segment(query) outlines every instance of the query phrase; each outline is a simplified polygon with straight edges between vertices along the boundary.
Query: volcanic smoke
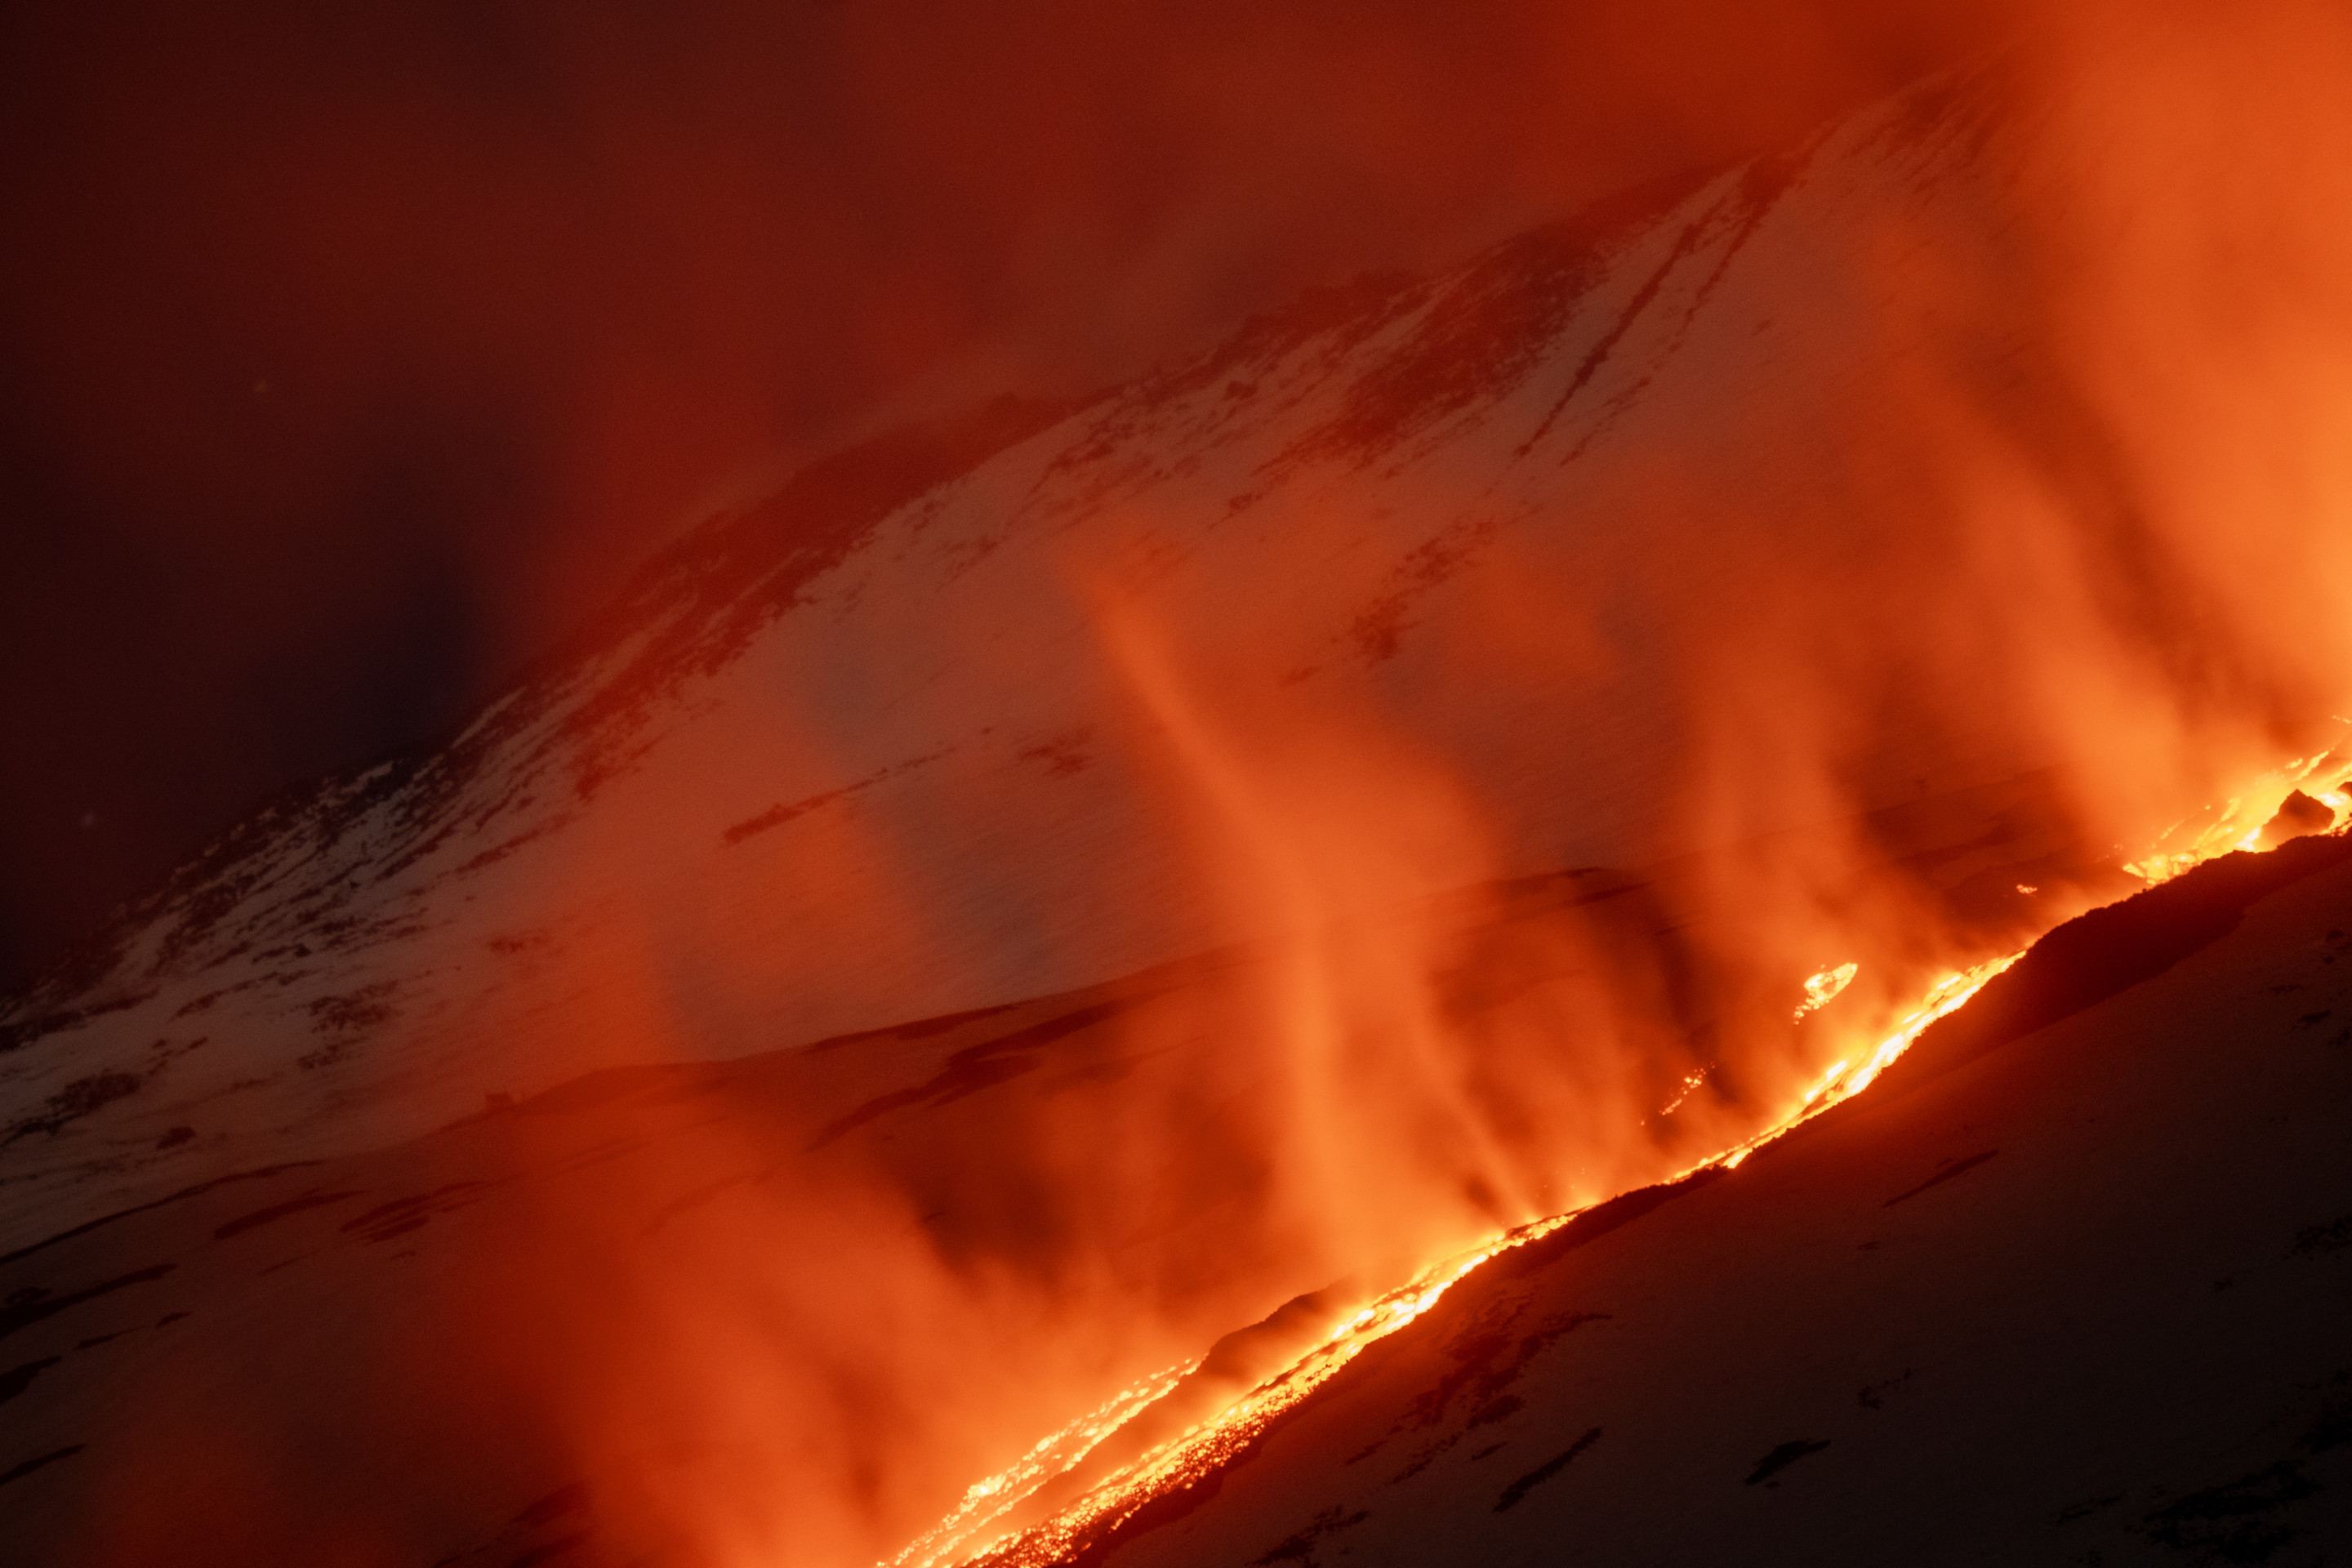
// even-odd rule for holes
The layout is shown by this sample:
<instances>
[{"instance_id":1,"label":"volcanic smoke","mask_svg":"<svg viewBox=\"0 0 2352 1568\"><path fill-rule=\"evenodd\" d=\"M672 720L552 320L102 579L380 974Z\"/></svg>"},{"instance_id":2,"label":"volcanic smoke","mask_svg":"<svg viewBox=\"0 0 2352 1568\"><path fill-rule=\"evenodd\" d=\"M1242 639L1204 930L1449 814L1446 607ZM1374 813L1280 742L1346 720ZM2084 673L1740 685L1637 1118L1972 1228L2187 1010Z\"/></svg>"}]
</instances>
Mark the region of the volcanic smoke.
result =
<instances>
[{"instance_id":1,"label":"volcanic smoke","mask_svg":"<svg viewBox=\"0 0 2352 1568\"><path fill-rule=\"evenodd\" d=\"M2352 450L2341 438L2352 380L2352 22L2302 5L2247 19L2072 17L1843 113L1778 153L1664 181L1433 269L1324 288L1166 368L1090 396L992 403L866 438L678 537L602 618L425 757L352 771L248 822L0 1014L9 1264L29 1270L0 1334L117 1289L200 1299L124 1416L60 1426L35 1495L45 1562L152 1561L195 1529L235 1561L506 1563L561 1541L581 1562L918 1567L1067 1562L1193 1488L1481 1268L1626 1194L1725 1169L1870 1087L2054 928L2202 865L2352 825ZM118 1258L113 1249L202 1214L202 1247Z\"/></svg>"}]
</instances>

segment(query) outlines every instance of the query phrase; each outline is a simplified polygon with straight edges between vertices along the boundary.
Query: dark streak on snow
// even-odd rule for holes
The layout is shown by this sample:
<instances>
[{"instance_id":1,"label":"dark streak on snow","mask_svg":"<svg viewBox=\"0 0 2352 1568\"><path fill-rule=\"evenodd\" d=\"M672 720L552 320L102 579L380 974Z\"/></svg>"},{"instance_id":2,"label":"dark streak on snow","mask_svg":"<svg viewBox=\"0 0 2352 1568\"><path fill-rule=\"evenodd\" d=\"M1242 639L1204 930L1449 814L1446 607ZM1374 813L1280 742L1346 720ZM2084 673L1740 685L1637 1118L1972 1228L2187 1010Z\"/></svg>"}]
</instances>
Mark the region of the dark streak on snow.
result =
<instances>
[{"instance_id":1,"label":"dark streak on snow","mask_svg":"<svg viewBox=\"0 0 2352 1568\"><path fill-rule=\"evenodd\" d=\"M475 1202L492 1184L479 1181L459 1181L422 1194L388 1202L352 1218L340 1227L341 1231L375 1244L391 1240L422 1228L434 1216L457 1211Z\"/></svg>"},{"instance_id":2,"label":"dark streak on snow","mask_svg":"<svg viewBox=\"0 0 2352 1568\"><path fill-rule=\"evenodd\" d=\"M1498 1513L1507 1511L1521 1501L1535 1489L1554 1478L1597 1442L1601 1435L1601 1428L1595 1426L1585 1433L1565 1450L1514 1480L1503 1490L1493 1510Z\"/></svg>"},{"instance_id":3,"label":"dark streak on snow","mask_svg":"<svg viewBox=\"0 0 2352 1568\"><path fill-rule=\"evenodd\" d=\"M1337 1504L1316 1515L1308 1523L1252 1561L1252 1568L1271 1568L1279 1563L1294 1563L1302 1568L1316 1568L1315 1548L1326 1536L1358 1526L1371 1517L1367 1510L1346 1512Z\"/></svg>"},{"instance_id":4,"label":"dark streak on snow","mask_svg":"<svg viewBox=\"0 0 2352 1568\"><path fill-rule=\"evenodd\" d=\"M5 1486L48 1466L83 1452L87 1445L74 1444L31 1458L0 1473L0 1486Z\"/></svg>"},{"instance_id":5,"label":"dark streak on snow","mask_svg":"<svg viewBox=\"0 0 2352 1568\"><path fill-rule=\"evenodd\" d=\"M45 1287L26 1286L11 1293L0 1307L0 1338L6 1337L32 1324L114 1291L159 1279L173 1271L174 1264L161 1263L60 1296L52 1295Z\"/></svg>"},{"instance_id":6,"label":"dark streak on snow","mask_svg":"<svg viewBox=\"0 0 2352 1568\"><path fill-rule=\"evenodd\" d=\"M1826 1449L1831 1444L1829 1440L1797 1439L1780 1443L1758 1461L1742 1484L1752 1486L1776 1484L1774 1478L1801 1459Z\"/></svg>"},{"instance_id":7,"label":"dark streak on snow","mask_svg":"<svg viewBox=\"0 0 2352 1568\"><path fill-rule=\"evenodd\" d=\"M110 1213L0 1256L0 1265L14 1263L47 1248L80 1237L121 1220L193 1198L227 1184L270 1178L290 1171L316 1166L319 1161L299 1161L223 1175L180 1190L166 1196Z\"/></svg>"},{"instance_id":8,"label":"dark streak on snow","mask_svg":"<svg viewBox=\"0 0 2352 1568\"><path fill-rule=\"evenodd\" d=\"M224 1241L281 1218L313 1208L338 1203L357 1195L353 1190L321 1192L314 1190L230 1220L215 1228L214 1237L216 1241Z\"/></svg>"},{"instance_id":9,"label":"dark streak on snow","mask_svg":"<svg viewBox=\"0 0 2352 1568\"><path fill-rule=\"evenodd\" d=\"M809 1145L812 1151L824 1147L847 1133L886 1115L919 1105L939 1107L1022 1076L1040 1065L1042 1048L1100 1025L1136 1005L1129 1001L1114 1000L1097 1004L957 1051L925 1082L866 1101L823 1127Z\"/></svg>"},{"instance_id":10,"label":"dark streak on snow","mask_svg":"<svg viewBox=\"0 0 2352 1568\"><path fill-rule=\"evenodd\" d=\"M46 1369L58 1363L59 1356L48 1356L18 1365L0 1374L0 1404L5 1404L25 1392L37 1374Z\"/></svg>"},{"instance_id":11,"label":"dark streak on snow","mask_svg":"<svg viewBox=\"0 0 2352 1568\"><path fill-rule=\"evenodd\" d=\"M1916 1184L1886 1200L1883 1206L1892 1208L1944 1183L1950 1181L1988 1162L1996 1156L1998 1150L1988 1150L1966 1157L1948 1161L1932 1174Z\"/></svg>"}]
</instances>

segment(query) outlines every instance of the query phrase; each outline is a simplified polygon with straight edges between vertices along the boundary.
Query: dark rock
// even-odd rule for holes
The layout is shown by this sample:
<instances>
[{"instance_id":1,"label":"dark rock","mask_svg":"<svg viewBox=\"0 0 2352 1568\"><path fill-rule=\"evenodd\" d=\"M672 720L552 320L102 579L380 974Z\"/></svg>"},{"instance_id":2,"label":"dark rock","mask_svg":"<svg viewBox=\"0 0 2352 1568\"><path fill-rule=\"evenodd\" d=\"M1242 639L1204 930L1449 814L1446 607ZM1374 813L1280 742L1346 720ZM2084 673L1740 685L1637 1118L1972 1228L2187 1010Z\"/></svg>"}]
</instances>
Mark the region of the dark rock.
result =
<instances>
[{"instance_id":1,"label":"dark rock","mask_svg":"<svg viewBox=\"0 0 2352 1568\"><path fill-rule=\"evenodd\" d=\"M2326 831L2335 825L2336 815L2332 808L2298 789L2288 795L2277 813L2263 829L2261 842L2263 847L2272 847L2294 838Z\"/></svg>"}]
</instances>

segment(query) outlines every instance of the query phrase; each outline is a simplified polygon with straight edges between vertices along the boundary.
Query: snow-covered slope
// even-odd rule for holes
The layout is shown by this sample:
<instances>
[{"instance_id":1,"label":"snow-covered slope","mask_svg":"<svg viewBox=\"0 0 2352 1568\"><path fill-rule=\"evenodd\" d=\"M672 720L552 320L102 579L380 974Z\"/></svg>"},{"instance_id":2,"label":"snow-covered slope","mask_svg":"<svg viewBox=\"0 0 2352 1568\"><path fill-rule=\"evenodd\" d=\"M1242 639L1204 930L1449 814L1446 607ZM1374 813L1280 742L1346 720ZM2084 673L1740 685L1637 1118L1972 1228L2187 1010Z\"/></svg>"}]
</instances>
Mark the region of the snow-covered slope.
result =
<instances>
[{"instance_id":1,"label":"snow-covered slope","mask_svg":"<svg viewBox=\"0 0 2352 1568\"><path fill-rule=\"evenodd\" d=\"M1260 963L1230 953L1067 995L720 1064L614 1069L391 1150L239 1173L0 1257L0 1478L13 1561L471 1564L889 1561L971 1483L1121 1384L1217 1342L1192 1385L1229 1398L1287 1363L1351 1299L1307 1259L1252 1248L1259 1192L1246 1170L1167 1188L1121 1152L1122 1107L1143 1083L1248 1072L1245 1059L1206 1049ZM2352 841L2340 834L2213 865L2061 931L1916 1047L1880 1086L1733 1169L1628 1194L1488 1265L1257 1435L1122 1523L1014 1562L1211 1564L1553 1561L1565 1540L1591 1562L2325 1562L2346 1531L2344 1299L2352 1173L2341 1147L2352 1084ZM1524 933L1598 889L1526 889L1493 929ZM1046 1331L975 1337L974 1302L1006 1295ZM1202 1056L1136 1048L1153 1016L1189 1019ZM1160 1321L1101 1331L1155 1273ZM1106 1271L1086 1216L1106 1208L1126 1226ZM1038 1136L1075 1122L1107 1134L1055 1160ZM871 1201L875 1171L904 1186L915 1216ZM946 1260L936 1277L903 1278L908 1248Z\"/></svg>"},{"instance_id":2,"label":"snow-covered slope","mask_svg":"<svg viewBox=\"0 0 2352 1568\"><path fill-rule=\"evenodd\" d=\"M1997 957L2125 886L2124 858L2251 839L2291 786L2320 821L2352 805L2343 752L2294 743L2292 721L2347 710L2352 575L2338 431L2299 375L2347 359L2315 313L2266 338L2270 297L2228 297L2239 356L2172 354L2225 269L2172 268L2161 163L2102 157L2099 116L2043 100L2032 117L1983 79L1933 84L1862 114L1793 153L1518 239L1437 279L1374 280L1309 299L1199 358L1068 409L1007 403L846 453L680 541L590 630L434 755L338 779L247 824L0 1017L0 1391L19 1453L1 1474L59 1557L123 1558L197 1530L257 1561L534 1561L597 1492L601 1538L655 1559L866 1563L897 1552L988 1473L1093 1439L1085 1413L1175 1373L1245 1384L1269 1343L1502 1228L1657 1180L1748 1137L1860 1059L1946 971ZM2133 208L2154 299L2084 299L2102 253L2070 219ZM1319 1551L1278 1509L1231 1516L1276 1561Z\"/></svg>"},{"instance_id":3,"label":"snow-covered slope","mask_svg":"<svg viewBox=\"0 0 2352 1568\"><path fill-rule=\"evenodd\" d=\"M1680 196L1515 241L1439 279L1369 283L1307 300L1197 360L1066 412L1000 404L951 428L885 440L820 467L765 505L716 520L666 554L598 628L429 758L381 765L290 799L235 832L124 921L109 942L0 1012L0 1237L24 1237L209 1172L402 1135L604 1064L732 1055L1091 982L1224 941L1283 912L1236 909L1202 882L1193 805L1167 784L1167 703L1234 706L1251 734L1346 725L1403 735L1431 784L1381 822L1442 821L1367 896L1388 900L1486 877L1672 852L1697 832L1671 771L1693 719L1654 672L1627 662L1665 603L1745 592L1719 510L1649 482L1685 452L1759 511L1805 510L1829 455L1806 444L1871 396L1864 370L1912 353L1933 310L1881 309L1855 274L1854 233L1931 205L1979 177L1980 127L1948 96L1924 96L1857 121L1795 160L1731 172ZM1921 763L1885 759L1869 788L1908 794ZM1977 761L1947 742L1940 774Z\"/></svg>"}]
</instances>

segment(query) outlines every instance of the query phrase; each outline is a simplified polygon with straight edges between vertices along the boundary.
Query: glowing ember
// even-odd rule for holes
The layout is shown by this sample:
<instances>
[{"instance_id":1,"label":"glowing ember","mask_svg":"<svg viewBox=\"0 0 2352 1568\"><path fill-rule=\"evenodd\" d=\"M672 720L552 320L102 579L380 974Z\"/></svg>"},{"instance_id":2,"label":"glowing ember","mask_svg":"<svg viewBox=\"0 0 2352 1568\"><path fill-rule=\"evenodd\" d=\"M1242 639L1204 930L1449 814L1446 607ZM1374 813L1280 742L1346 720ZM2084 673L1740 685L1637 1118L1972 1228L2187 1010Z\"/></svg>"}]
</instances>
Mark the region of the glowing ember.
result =
<instances>
[{"instance_id":1,"label":"glowing ember","mask_svg":"<svg viewBox=\"0 0 2352 1568\"><path fill-rule=\"evenodd\" d=\"M1849 962L1811 975L1804 983L1805 1001L1796 1008L1795 1017L1801 1020L1809 1014L1819 1009L1845 991L1859 973L1859 963Z\"/></svg>"},{"instance_id":2,"label":"glowing ember","mask_svg":"<svg viewBox=\"0 0 2352 1568\"><path fill-rule=\"evenodd\" d=\"M1767 1129L1733 1150L1693 1167L1693 1172L1717 1164L1735 1168L1753 1152L1815 1115L1864 1089L1934 1022L1959 1009L1991 980L2022 958L2021 950L1941 977L1929 990L1919 1005L1865 1056L1834 1062L1810 1088L1794 1109Z\"/></svg>"},{"instance_id":3,"label":"glowing ember","mask_svg":"<svg viewBox=\"0 0 2352 1568\"><path fill-rule=\"evenodd\" d=\"M1701 1068L1685 1075L1673 1100L1660 1109L1659 1115L1669 1115L1675 1111L1707 1078L1711 1068Z\"/></svg>"}]
</instances>

